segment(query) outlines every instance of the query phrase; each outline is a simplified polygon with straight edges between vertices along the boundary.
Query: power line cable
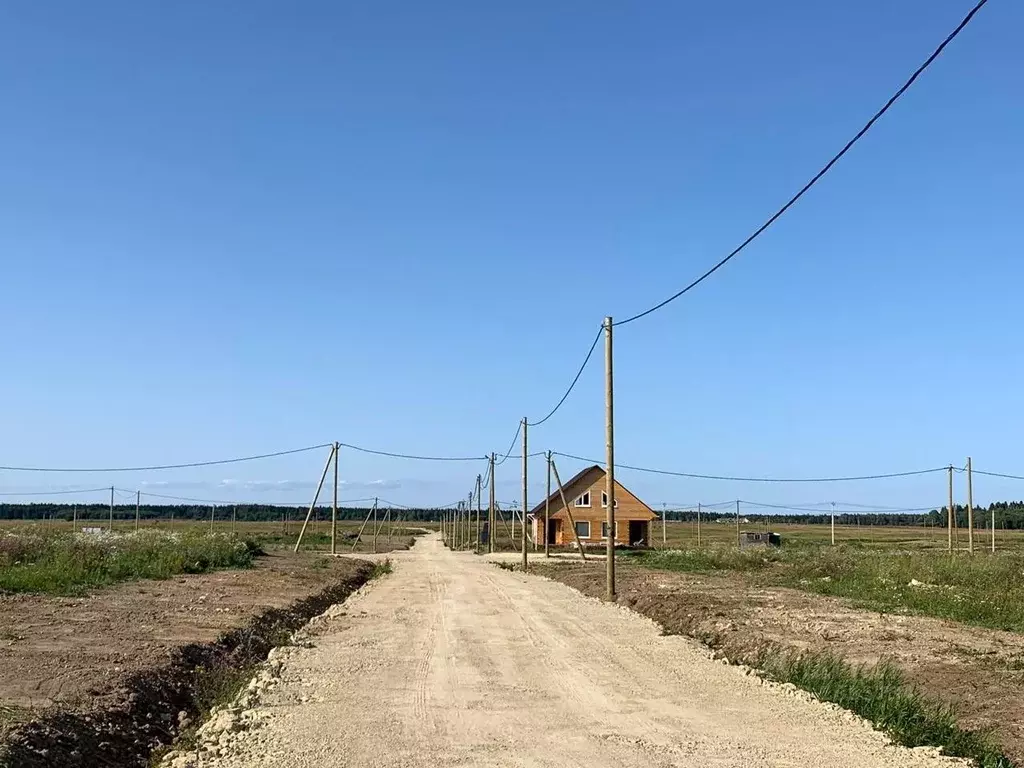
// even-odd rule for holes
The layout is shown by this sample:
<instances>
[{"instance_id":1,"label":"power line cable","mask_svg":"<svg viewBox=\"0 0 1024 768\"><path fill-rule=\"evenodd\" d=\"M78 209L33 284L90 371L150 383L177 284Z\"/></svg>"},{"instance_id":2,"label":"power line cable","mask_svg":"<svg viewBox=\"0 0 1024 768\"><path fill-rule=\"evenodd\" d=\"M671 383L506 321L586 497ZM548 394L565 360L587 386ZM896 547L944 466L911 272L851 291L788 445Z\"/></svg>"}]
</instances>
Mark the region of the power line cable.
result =
<instances>
[{"instance_id":1,"label":"power line cable","mask_svg":"<svg viewBox=\"0 0 1024 768\"><path fill-rule=\"evenodd\" d=\"M499 466L505 462L511 455L511 452L518 438L523 426L523 422L520 420L518 424L516 432L507 450L502 456L501 460L495 462L495 466Z\"/></svg>"},{"instance_id":2,"label":"power line cable","mask_svg":"<svg viewBox=\"0 0 1024 768\"><path fill-rule=\"evenodd\" d=\"M61 472L88 473L93 472L97 473L151 471L201 467L239 463L301 453L331 447L331 442L318 445L257 455L227 459L174 464L128 467L78 468L27 467L0 466L0 470L7 471L30 472L46 472L57 473Z\"/></svg>"},{"instance_id":3,"label":"power line cable","mask_svg":"<svg viewBox=\"0 0 1024 768\"><path fill-rule=\"evenodd\" d=\"M1009 474L984 471L972 468L972 473L982 475L1015 480L1024 480L1024 476L1021 476Z\"/></svg>"},{"instance_id":4,"label":"power line cable","mask_svg":"<svg viewBox=\"0 0 1024 768\"><path fill-rule=\"evenodd\" d=\"M366 448L346 443L338 442L339 446L347 448L364 453L389 457L413 460L430 461L441 461L460 462L477 461L481 458L480 456L466 457L439 456L430 456L406 454L376 450Z\"/></svg>"},{"instance_id":5,"label":"power line cable","mask_svg":"<svg viewBox=\"0 0 1024 768\"><path fill-rule=\"evenodd\" d=\"M773 224L825 175L872 127L912 85L918 78L937 58L951 41L956 38L988 0L979 0L958 25L899 89L870 119L842 149L827 162L805 185L765 222L729 254L688 285L663 301L641 312L621 321L613 323L614 326L621 326L642 318L662 308L680 297L704 281L738 254Z\"/></svg>"},{"instance_id":6,"label":"power line cable","mask_svg":"<svg viewBox=\"0 0 1024 768\"><path fill-rule=\"evenodd\" d=\"M912 476L947 471L948 467L942 467L920 470L869 475L808 478L775 478L709 475L656 469L616 463L615 468L631 470L655 474L696 479L742 482L783 483L809 483L872 480ZM588 463L600 465L601 461L559 452L552 452L556 455Z\"/></svg>"},{"instance_id":7,"label":"power line cable","mask_svg":"<svg viewBox=\"0 0 1024 768\"><path fill-rule=\"evenodd\" d=\"M31 496L35 497L42 496L68 495L101 492L109 492L110 486L101 488L81 489L70 490L50 491L14 492L1 492L0 496Z\"/></svg>"},{"instance_id":8,"label":"power line cable","mask_svg":"<svg viewBox=\"0 0 1024 768\"><path fill-rule=\"evenodd\" d=\"M543 424L555 414L566 400L576 385L588 364L600 338L603 326L599 330L582 364L576 374L569 387L555 406L545 417L536 422L528 422L528 426L534 427Z\"/></svg>"},{"instance_id":9,"label":"power line cable","mask_svg":"<svg viewBox=\"0 0 1024 768\"><path fill-rule=\"evenodd\" d=\"M253 506L306 507L310 505L308 501L287 502L283 501L272 501L232 500L189 497L141 491L141 496L147 497L207 504L232 504ZM339 500L338 504L365 502L372 501L374 497ZM329 500L317 505L320 506L330 506L331 502Z\"/></svg>"}]
</instances>

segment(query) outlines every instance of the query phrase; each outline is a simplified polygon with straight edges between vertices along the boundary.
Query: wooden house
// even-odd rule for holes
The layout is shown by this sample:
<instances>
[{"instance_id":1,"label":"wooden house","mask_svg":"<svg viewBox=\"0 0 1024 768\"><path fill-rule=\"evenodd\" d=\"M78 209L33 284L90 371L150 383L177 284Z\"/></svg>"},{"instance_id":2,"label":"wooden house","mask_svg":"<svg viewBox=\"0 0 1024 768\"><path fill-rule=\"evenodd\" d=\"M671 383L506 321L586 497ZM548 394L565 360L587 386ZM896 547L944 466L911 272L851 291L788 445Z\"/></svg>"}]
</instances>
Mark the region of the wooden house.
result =
<instances>
[{"instance_id":1,"label":"wooden house","mask_svg":"<svg viewBox=\"0 0 1024 768\"><path fill-rule=\"evenodd\" d=\"M570 520L574 523L581 543L585 546L606 545L607 523L606 471L601 467L594 465L583 470L566 482L563 487L565 498L571 509L566 510L557 489L547 500L549 505L548 541L551 545L576 546ZM650 543L650 522L658 517L647 505L616 481L615 490L616 543L622 545L642 545ZM545 502L543 501L530 512L534 541L542 542L545 514Z\"/></svg>"}]
</instances>

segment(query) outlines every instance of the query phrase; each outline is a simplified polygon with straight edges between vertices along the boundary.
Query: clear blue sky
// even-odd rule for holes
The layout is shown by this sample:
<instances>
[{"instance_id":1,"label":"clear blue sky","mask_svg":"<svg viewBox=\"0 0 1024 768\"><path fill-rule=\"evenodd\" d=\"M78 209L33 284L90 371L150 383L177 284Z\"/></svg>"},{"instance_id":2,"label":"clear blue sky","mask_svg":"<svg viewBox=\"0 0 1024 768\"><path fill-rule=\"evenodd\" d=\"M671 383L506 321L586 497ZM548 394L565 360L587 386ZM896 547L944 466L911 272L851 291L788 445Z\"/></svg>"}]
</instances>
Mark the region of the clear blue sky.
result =
<instances>
[{"instance_id":1,"label":"clear blue sky","mask_svg":"<svg viewBox=\"0 0 1024 768\"><path fill-rule=\"evenodd\" d=\"M4 3L0 10L0 322L0 464L59 466L147 464L242 455L336 440L413 453L476 455L506 450L519 417L541 418L565 389L604 315L625 317L672 293L740 242L851 136L965 14L970 0L649 3L189 2L97 2ZM623 462L700 472L767 476L899 471L975 460L975 467L1022 474L1020 315L1024 103L1021 98L1023 4L991 2L926 75L833 172L768 233L698 290L616 335L618 455ZM309 454L257 464L117 477L0 473L6 491L118 484L214 498L282 498L268 483L307 498L325 457ZM943 502L945 477L840 486L758 486L677 480L621 472L622 481L653 503L739 498L803 503L830 500L917 506ZM396 461L343 453L344 494L438 504L464 495L484 462L467 466ZM603 457L603 393L599 354L562 410L532 434L530 447ZM977 479L977 499L1024 498L1024 485ZM510 460L500 469L498 498L518 499L518 464ZM539 500L544 462L535 461L530 495Z\"/></svg>"}]
</instances>

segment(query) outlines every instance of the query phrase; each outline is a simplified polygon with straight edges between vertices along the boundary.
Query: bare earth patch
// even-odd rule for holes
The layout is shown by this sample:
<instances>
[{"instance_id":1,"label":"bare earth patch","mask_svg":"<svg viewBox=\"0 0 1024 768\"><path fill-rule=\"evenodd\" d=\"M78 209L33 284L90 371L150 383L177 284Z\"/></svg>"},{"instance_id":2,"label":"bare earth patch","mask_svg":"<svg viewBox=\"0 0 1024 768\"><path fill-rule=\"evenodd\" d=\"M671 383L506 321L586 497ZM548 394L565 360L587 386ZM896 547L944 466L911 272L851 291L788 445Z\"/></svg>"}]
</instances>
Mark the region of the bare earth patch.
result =
<instances>
[{"instance_id":1,"label":"bare earth patch","mask_svg":"<svg viewBox=\"0 0 1024 768\"><path fill-rule=\"evenodd\" d=\"M973 729L993 728L1007 755L1024 764L1024 635L971 627L933 618L870 612L852 608L842 600L783 588L754 586L741 574L712 575L657 571L623 564L617 569L619 602L658 622L665 630L709 641L728 657L741 658L768 644L797 649L832 650L854 663L870 664L890 658L904 670L908 680L930 696L955 706L961 726ZM565 583L590 596L600 597L604 590L604 564L550 564L533 562L530 571Z\"/></svg>"}]
</instances>

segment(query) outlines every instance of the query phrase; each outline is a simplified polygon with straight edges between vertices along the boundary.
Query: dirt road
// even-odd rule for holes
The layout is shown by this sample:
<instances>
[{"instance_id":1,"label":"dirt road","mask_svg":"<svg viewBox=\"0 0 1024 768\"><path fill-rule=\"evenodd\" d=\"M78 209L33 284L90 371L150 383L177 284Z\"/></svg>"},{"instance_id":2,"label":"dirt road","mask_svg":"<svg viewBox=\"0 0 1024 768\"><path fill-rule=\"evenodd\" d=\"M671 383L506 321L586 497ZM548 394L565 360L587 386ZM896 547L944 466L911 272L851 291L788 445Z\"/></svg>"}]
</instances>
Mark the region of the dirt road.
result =
<instances>
[{"instance_id":1,"label":"dirt road","mask_svg":"<svg viewBox=\"0 0 1024 768\"><path fill-rule=\"evenodd\" d=\"M910 767L956 765L930 751L888 747L885 738L854 717L714 661L693 641L662 635L654 623L625 609L585 598L561 584L499 569L471 554L447 552L434 534L392 558L394 572L330 612L310 646L287 649L263 676L254 704L212 740L214 754L203 754L203 768L379 766L716 766Z\"/></svg>"}]
</instances>

